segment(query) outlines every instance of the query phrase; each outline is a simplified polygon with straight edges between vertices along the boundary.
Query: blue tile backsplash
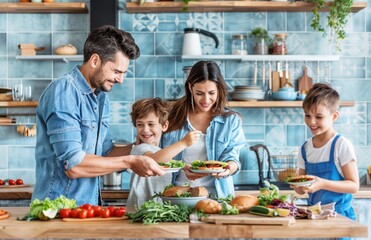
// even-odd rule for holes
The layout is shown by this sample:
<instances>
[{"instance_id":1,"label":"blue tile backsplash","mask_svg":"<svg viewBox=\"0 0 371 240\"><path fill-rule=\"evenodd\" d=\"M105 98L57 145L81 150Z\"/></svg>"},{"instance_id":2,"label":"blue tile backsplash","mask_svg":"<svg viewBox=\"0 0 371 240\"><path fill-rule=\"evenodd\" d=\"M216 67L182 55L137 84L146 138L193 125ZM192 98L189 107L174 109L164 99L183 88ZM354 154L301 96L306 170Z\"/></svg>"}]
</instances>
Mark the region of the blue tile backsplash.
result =
<instances>
[{"instance_id":1,"label":"blue tile backsplash","mask_svg":"<svg viewBox=\"0 0 371 240\"><path fill-rule=\"evenodd\" d=\"M184 28L195 27L211 31L217 35L221 44L216 50L214 41L210 38L201 36L203 54L231 54L231 39L234 34L249 34L252 29L259 26L268 29L270 34L288 32L287 46L289 54L298 54L319 55L336 54L332 45L310 26L312 12L262 12L220 13L192 13L128 14L123 0L119 0L118 27L132 33L141 50L141 57L130 64L124 83L114 87L110 93L111 107L111 135L116 142L134 141L135 131L131 123L130 112L132 101L145 97L161 97L167 99L178 99L184 92L182 67L193 65L195 60L181 60ZM355 107L343 107L338 121L335 126L336 130L351 140L355 146L359 168L364 169L370 164L369 157L371 150L371 53L371 0L367 0L369 6L360 12L351 14L347 26L347 37L343 43L339 62L289 62L291 78L295 86L303 73L303 66L308 67L308 74L315 81L330 81L340 93L342 100L355 100ZM84 42L90 30L90 14L50 14L46 13L20 14L0 13L0 86L11 87L16 84L22 82L33 87L33 99L37 100L45 87L54 79L69 71L77 62L65 62L58 60L16 60L15 56L19 54L18 43L34 43L38 46L46 46L45 50L37 53L43 55L53 54L56 47L69 43L77 47L78 54L82 54ZM268 146L272 154L283 154L297 151L299 147L310 135L303 121L303 113L301 108L234 108L242 115L245 135L250 145L262 143ZM0 178L24 178L27 183L34 183L34 167L35 138L25 138L16 133L16 126L0 126ZM253 79L254 62L244 62L229 60L217 60L227 81L229 92L233 91L234 86L239 85L251 84ZM257 180L256 170L257 164L251 151L246 148L241 151L242 167L244 171L235 178L238 183ZM32 113L35 109L10 109L0 108L0 113ZM35 121L34 116L19 117L19 121L26 122L31 126ZM253 54L253 39L248 36L248 53ZM262 63L259 61L258 84L261 84L261 71ZM124 188L128 187L129 178L124 176ZM326 18L326 13L321 13L322 19Z\"/></svg>"}]
</instances>

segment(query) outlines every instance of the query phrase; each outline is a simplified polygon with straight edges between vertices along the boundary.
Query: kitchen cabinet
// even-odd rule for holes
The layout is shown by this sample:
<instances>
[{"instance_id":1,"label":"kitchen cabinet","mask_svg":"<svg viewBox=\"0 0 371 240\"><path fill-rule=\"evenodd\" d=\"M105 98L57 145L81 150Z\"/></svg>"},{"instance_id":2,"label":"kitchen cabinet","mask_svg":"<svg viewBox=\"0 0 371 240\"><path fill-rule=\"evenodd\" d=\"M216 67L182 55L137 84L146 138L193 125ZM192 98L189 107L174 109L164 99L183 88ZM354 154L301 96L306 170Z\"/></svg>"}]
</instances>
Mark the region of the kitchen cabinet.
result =
<instances>
[{"instance_id":1,"label":"kitchen cabinet","mask_svg":"<svg viewBox=\"0 0 371 240\"><path fill-rule=\"evenodd\" d=\"M314 3L306 2L302 1L292 2L266 1L189 1L187 8L187 12L311 12L314 8ZM183 12L185 5L183 2L167 2L162 1L158 2L146 2L140 5L139 3L131 2L126 3L126 8L129 13L155 13L178 12ZM367 2L354 2L351 9L352 12L357 12L367 7ZM328 11L328 7L333 3L330 2L326 2L326 7L324 11Z\"/></svg>"},{"instance_id":2,"label":"kitchen cabinet","mask_svg":"<svg viewBox=\"0 0 371 240\"><path fill-rule=\"evenodd\" d=\"M10 2L8 3L0 3L0 13L88 13L87 6L85 2L44 2L40 3L26 2Z\"/></svg>"}]
</instances>

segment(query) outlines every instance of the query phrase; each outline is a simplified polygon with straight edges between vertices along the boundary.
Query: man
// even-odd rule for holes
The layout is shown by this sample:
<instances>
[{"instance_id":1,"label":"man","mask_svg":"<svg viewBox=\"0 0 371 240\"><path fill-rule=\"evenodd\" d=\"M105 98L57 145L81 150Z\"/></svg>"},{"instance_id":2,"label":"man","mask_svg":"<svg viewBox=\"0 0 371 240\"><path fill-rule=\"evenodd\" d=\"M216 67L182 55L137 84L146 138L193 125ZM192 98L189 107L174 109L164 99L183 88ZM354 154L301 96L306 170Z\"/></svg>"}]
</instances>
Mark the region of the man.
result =
<instances>
[{"instance_id":1,"label":"man","mask_svg":"<svg viewBox=\"0 0 371 240\"><path fill-rule=\"evenodd\" d=\"M128 68L130 60L138 58L140 54L139 48L130 34L111 26L106 25L98 28L91 32L84 45L84 60L82 66L75 66L69 73L54 81L46 88L40 98L38 107L36 111L38 131L36 146L36 183L32 199L44 199L48 197L53 200L61 195L77 200L77 205L88 203L95 205L99 204L100 187L99 182L99 176L130 168L140 176L153 176L166 174L154 160L145 156L132 156L122 149L114 146L109 134L109 102L106 92L110 91L115 83L123 83L123 78Z\"/></svg>"}]
</instances>

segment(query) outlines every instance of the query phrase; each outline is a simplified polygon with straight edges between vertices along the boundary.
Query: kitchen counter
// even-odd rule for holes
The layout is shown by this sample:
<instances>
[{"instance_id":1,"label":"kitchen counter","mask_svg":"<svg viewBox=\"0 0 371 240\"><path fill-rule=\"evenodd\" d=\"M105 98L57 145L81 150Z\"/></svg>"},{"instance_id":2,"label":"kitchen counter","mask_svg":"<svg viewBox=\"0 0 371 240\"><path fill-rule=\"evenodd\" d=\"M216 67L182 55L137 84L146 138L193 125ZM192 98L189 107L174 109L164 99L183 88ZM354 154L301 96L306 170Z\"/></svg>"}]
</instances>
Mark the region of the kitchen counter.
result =
<instances>
[{"instance_id":1,"label":"kitchen counter","mask_svg":"<svg viewBox=\"0 0 371 240\"><path fill-rule=\"evenodd\" d=\"M0 200L12 200L31 199L33 189L32 185L27 187L17 188L0 188ZM102 195L103 199L127 199L128 194L128 190L103 190ZM371 199L371 185L363 185L358 192L354 194L354 198L359 199ZM236 191L236 195L247 194L258 195L260 191L256 190L242 190L240 191ZM294 190L280 190L280 194L285 194L294 193ZM306 195L300 195L294 194L301 198L306 198Z\"/></svg>"},{"instance_id":2,"label":"kitchen counter","mask_svg":"<svg viewBox=\"0 0 371 240\"><path fill-rule=\"evenodd\" d=\"M16 220L17 217L23 217L27 212L29 208L21 207L16 208L3 208L11 213L11 217L0 220L0 238L5 238L9 239L16 238L86 238L90 239L97 238L210 238L211 232L213 238L269 238L273 237L286 238L294 237L309 238L328 238L351 237L368 237L368 227L358 223L339 215L337 217L324 220L319 220L299 219L293 224L289 226L255 225L220 225L201 223L163 223L151 225L144 225L140 223L131 223L127 220L123 220L76 223L77 222L65 222L59 219L47 221L33 221L29 222Z\"/></svg>"}]
</instances>

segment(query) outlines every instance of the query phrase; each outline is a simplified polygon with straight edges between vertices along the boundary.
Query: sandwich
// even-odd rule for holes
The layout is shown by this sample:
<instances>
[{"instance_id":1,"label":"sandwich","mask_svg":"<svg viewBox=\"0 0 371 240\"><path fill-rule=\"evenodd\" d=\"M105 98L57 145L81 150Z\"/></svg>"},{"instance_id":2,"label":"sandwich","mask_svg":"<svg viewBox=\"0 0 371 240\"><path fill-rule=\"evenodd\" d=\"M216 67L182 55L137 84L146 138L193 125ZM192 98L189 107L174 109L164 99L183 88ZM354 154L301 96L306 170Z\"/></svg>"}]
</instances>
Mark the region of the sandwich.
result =
<instances>
[{"instance_id":1,"label":"sandwich","mask_svg":"<svg viewBox=\"0 0 371 240\"><path fill-rule=\"evenodd\" d=\"M209 160L205 161L195 160L195 161L191 163L191 169L196 170L221 170L225 168L228 164L224 162L213 160Z\"/></svg>"},{"instance_id":2,"label":"sandwich","mask_svg":"<svg viewBox=\"0 0 371 240\"><path fill-rule=\"evenodd\" d=\"M287 180L287 182L304 182L311 181L315 179L315 177L310 175L298 175L300 176L289 177Z\"/></svg>"}]
</instances>

